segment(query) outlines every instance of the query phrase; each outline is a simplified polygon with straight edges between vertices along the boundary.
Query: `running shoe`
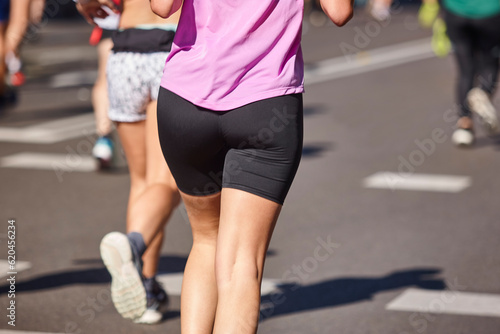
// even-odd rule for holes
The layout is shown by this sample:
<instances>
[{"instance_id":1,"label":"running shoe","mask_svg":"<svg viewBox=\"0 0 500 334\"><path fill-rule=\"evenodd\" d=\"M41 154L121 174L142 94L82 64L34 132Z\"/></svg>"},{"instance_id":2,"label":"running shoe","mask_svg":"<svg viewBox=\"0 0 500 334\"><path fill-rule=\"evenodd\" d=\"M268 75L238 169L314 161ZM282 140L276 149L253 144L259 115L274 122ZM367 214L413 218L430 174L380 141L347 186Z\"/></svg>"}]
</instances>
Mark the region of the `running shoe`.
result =
<instances>
[{"instance_id":1,"label":"running shoe","mask_svg":"<svg viewBox=\"0 0 500 334\"><path fill-rule=\"evenodd\" d=\"M376 2L372 0L368 4L367 8L368 12L372 17L378 21L382 22L387 21L391 18L390 6L386 6L388 5L382 3Z\"/></svg>"},{"instance_id":2,"label":"running shoe","mask_svg":"<svg viewBox=\"0 0 500 334\"><path fill-rule=\"evenodd\" d=\"M163 319L163 315L166 311L168 306L169 300L168 295L159 282L158 282L153 278L150 285L145 282L147 301L147 308L143 315L139 319L133 320L137 323L148 324L157 324Z\"/></svg>"},{"instance_id":3,"label":"running shoe","mask_svg":"<svg viewBox=\"0 0 500 334\"><path fill-rule=\"evenodd\" d=\"M113 159L113 143L111 139L107 136L103 136L98 138L93 148L92 153L94 158L98 160L100 169L107 169L111 167Z\"/></svg>"},{"instance_id":4,"label":"running shoe","mask_svg":"<svg viewBox=\"0 0 500 334\"><path fill-rule=\"evenodd\" d=\"M9 75L9 85L15 87L19 87L25 83L25 75L21 72L22 67L22 63L19 57L17 57L14 53L10 52L6 55L5 60Z\"/></svg>"},{"instance_id":5,"label":"running shoe","mask_svg":"<svg viewBox=\"0 0 500 334\"><path fill-rule=\"evenodd\" d=\"M450 41L446 32L446 25L443 19L437 18L434 22L432 27L433 33L431 41L431 45L434 52L436 56L441 57L446 57L452 49L452 45Z\"/></svg>"},{"instance_id":6,"label":"running shoe","mask_svg":"<svg viewBox=\"0 0 500 334\"><path fill-rule=\"evenodd\" d=\"M440 8L438 2L432 3L423 2L421 6L420 7L418 14L418 19L421 26L425 28L430 28L433 24L437 18L439 11Z\"/></svg>"},{"instance_id":7,"label":"running shoe","mask_svg":"<svg viewBox=\"0 0 500 334\"><path fill-rule=\"evenodd\" d=\"M112 300L115 307L120 314L125 318L136 320L143 316L147 308L147 302L146 293L142 278L142 262L140 258L134 251L126 235L118 232L111 232L102 239L100 246L100 252L103 261L112 278L111 287Z\"/></svg>"},{"instance_id":8,"label":"running shoe","mask_svg":"<svg viewBox=\"0 0 500 334\"><path fill-rule=\"evenodd\" d=\"M5 112L7 108L11 107L17 103L17 94L16 90L9 86L7 86L3 95L0 95L0 115L4 112Z\"/></svg>"},{"instance_id":9,"label":"running shoe","mask_svg":"<svg viewBox=\"0 0 500 334\"><path fill-rule=\"evenodd\" d=\"M460 147L467 147L472 146L475 140L474 132L472 126L472 119L469 117L461 117L457 123L457 129L453 132L452 139L454 144Z\"/></svg>"},{"instance_id":10,"label":"running shoe","mask_svg":"<svg viewBox=\"0 0 500 334\"><path fill-rule=\"evenodd\" d=\"M479 116L482 122L485 129L489 135L494 135L498 134L499 126L495 108L491 102L489 95L483 90L479 88L474 88L469 91L467 97L467 101L471 110Z\"/></svg>"}]
</instances>

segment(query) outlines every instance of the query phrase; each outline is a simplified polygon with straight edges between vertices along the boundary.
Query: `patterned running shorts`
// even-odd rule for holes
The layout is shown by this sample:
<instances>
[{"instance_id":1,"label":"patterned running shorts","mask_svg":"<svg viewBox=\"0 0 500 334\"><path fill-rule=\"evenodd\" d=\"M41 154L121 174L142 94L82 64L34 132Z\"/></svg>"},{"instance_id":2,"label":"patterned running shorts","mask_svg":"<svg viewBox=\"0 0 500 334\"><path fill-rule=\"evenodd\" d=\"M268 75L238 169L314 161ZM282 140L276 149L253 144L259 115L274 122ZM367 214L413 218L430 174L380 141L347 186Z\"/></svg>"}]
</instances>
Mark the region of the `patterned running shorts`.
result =
<instances>
[{"instance_id":1,"label":"patterned running shorts","mask_svg":"<svg viewBox=\"0 0 500 334\"><path fill-rule=\"evenodd\" d=\"M109 57L107 65L107 72L109 103L110 102L108 115L111 120L117 122L136 122L146 120L146 108L149 103L158 99L160 84L168 52L139 53L133 52L112 52Z\"/></svg>"}]
</instances>

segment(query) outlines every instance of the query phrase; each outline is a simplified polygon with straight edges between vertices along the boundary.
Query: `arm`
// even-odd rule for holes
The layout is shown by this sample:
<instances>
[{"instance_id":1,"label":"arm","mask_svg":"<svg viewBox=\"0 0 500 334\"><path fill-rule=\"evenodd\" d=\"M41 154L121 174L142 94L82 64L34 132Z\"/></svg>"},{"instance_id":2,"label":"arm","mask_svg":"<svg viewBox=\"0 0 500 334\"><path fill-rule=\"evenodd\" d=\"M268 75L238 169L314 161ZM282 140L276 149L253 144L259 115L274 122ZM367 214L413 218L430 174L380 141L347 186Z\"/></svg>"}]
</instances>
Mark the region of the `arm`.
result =
<instances>
[{"instance_id":1,"label":"arm","mask_svg":"<svg viewBox=\"0 0 500 334\"><path fill-rule=\"evenodd\" d=\"M332 22L338 26L343 26L352 18L353 14L353 4L354 0L320 0L321 6L326 15L332 20Z\"/></svg>"},{"instance_id":2,"label":"arm","mask_svg":"<svg viewBox=\"0 0 500 334\"><path fill-rule=\"evenodd\" d=\"M181 8L183 1L184 0L150 0L151 6L152 11L159 16L163 18L167 18L176 12Z\"/></svg>"},{"instance_id":3,"label":"arm","mask_svg":"<svg viewBox=\"0 0 500 334\"><path fill-rule=\"evenodd\" d=\"M81 15L86 19L89 24L93 25L95 24L93 20L95 17L100 18L104 18L109 15L101 8L104 6L109 8L113 10L114 12L119 13L119 10L112 0L76 0L77 4L76 6Z\"/></svg>"}]
</instances>

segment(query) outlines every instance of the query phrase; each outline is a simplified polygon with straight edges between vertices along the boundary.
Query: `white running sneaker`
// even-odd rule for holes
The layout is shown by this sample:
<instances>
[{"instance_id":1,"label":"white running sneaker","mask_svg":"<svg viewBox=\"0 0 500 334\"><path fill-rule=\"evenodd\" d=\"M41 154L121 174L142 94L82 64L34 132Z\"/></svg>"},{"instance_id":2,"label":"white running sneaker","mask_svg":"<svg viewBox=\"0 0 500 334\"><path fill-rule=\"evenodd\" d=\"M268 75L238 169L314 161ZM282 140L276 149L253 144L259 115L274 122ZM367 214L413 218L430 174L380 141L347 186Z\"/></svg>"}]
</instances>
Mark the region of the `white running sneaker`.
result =
<instances>
[{"instance_id":1,"label":"white running sneaker","mask_svg":"<svg viewBox=\"0 0 500 334\"><path fill-rule=\"evenodd\" d=\"M111 289L112 300L115 307L120 314L125 318L134 320L140 318L146 310L147 306L146 293L141 274L142 268L139 261L136 260L131 248L128 238L125 234L117 232L111 232L102 239L100 246L101 257L109 272L112 278Z\"/></svg>"},{"instance_id":2,"label":"white running sneaker","mask_svg":"<svg viewBox=\"0 0 500 334\"><path fill-rule=\"evenodd\" d=\"M467 129L458 128L453 132L452 139L453 143L458 146L465 147L471 146L474 142L474 135L472 131Z\"/></svg>"},{"instance_id":3,"label":"white running sneaker","mask_svg":"<svg viewBox=\"0 0 500 334\"><path fill-rule=\"evenodd\" d=\"M151 287L146 287L147 301L147 308L143 315L139 318L133 321L137 323L148 324L156 324L162 321L164 313L167 311L169 300L168 296L166 292L163 288L160 283L153 279Z\"/></svg>"},{"instance_id":4,"label":"white running sneaker","mask_svg":"<svg viewBox=\"0 0 500 334\"><path fill-rule=\"evenodd\" d=\"M481 119L485 128L489 135L494 135L498 133L499 127L498 120L495 109L489 98L488 94L483 90L479 88L474 88L469 91L467 97L467 101L471 110L477 114Z\"/></svg>"},{"instance_id":5,"label":"white running sneaker","mask_svg":"<svg viewBox=\"0 0 500 334\"><path fill-rule=\"evenodd\" d=\"M383 3L377 2L373 0L368 3L367 9L369 14L378 21L382 22L387 21L391 18L391 14L390 7Z\"/></svg>"}]
</instances>

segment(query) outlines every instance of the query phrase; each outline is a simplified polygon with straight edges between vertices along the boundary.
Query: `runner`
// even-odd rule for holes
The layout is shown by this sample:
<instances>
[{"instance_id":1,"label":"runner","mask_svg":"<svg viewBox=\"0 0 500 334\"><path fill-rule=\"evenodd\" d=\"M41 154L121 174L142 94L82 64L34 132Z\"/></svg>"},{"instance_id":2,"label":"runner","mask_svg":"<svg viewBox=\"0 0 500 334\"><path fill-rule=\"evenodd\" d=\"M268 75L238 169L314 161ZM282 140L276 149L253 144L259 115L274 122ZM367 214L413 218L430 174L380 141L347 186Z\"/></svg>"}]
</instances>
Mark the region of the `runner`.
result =
<instances>
[{"instance_id":1,"label":"runner","mask_svg":"<svg viewBox=\"0 0 500 334\"><path fill-rule=\"evenodd\" d=\"M0 0L0 109L7 103L6 88L6 84L4 79L6 74L5 57L5 30L6 32L10 11L10 0Z\"/></svg>"},{"instance_id":2,"label":"runner","mask_svg":"<svg viewBox=\"0 0 500 334\"><path fill-rule=\"evenodd\" d=\"M498 121L495 109L491 101L496 88L499 66L500 42L500 0L482 0L480 7L475 0L443 0L443 6L448 35L453 44L459 72L456 90L456 102L459 107L459 119L452 139L455 144L461 146L469 146L473 144L474 138L472 112L479 116L488 134L493 135L498 133Z\"/></svg>"},{"instance_id":3,"label":"runner","mask_svg":"<svg viewBox=\"0 0 500 334\"><path fill-rule=\"evenodd\" d=\"M108 115L109 105L108 92L108 88L106 76L106 68L109 56L113 47L113 43L111 38L113 33L119 27L120 14L116 14L109 10L108 11L109 16L103 19L93 19L97 25L93 30L89 41L91 45L97 45L98 59L98 75L92 91L92 102L96 124L96 130L98 137L92 151L94 158L98 161L100 170L112 167L114 152L114 145L112 137L113 124ZM115 1L116 6L120 6L120 1Z\"/></svg>"},{"instance_id":4,"label":"runner","mask_svg":"<svg viewBox=\"0 0 500 334\"><path fill-rule=\"evenodd\" d=\"M156 323L162 319L162 310L167 301L167 295L155 279L163 237L164 227L171 213L181 200L173 179L163 159L158 140L156 117L156 101L163 69L173 38L179 16L163 20L152 13L148 0L124 0L119 27L120 31L113 36L114 47L107 64L107 77L109 97L109 118L114 121L127 159L131 181L131 185L127 217L127 235L117 232L108 233L101 242L101 255L106 266L112 277L111 293L114 305L122 316L140 323ZM102 19L108 15L98 1L86 0L76 5L90 23L97 17ZM117 11L116 5L109 1L101 1Z\"/></svg>"},{"instance_id":5,"label":"runner","mask_svg":"<svg viewBox=\"0 0 500 334\"><path fill-rule=\"evenodd\" d=\"M160 141L167 162L175 178L188 212L193 235L193 246L185 269L181 298L181 333L256 333L259 318L260 288L265 257L275 224L298 167L302 152L303 107L302 100L304 68L300 44L303 13L303 0L288 0L284 1L184 0L178 32L164 71L158 105L158 121ZM352 0L324 0L320 2L328 17L337 25L343 25L352 17ZM182 0L151 0L152 9L160 16L167 17L179 9Z\"/></svg>"}]
</instances>

